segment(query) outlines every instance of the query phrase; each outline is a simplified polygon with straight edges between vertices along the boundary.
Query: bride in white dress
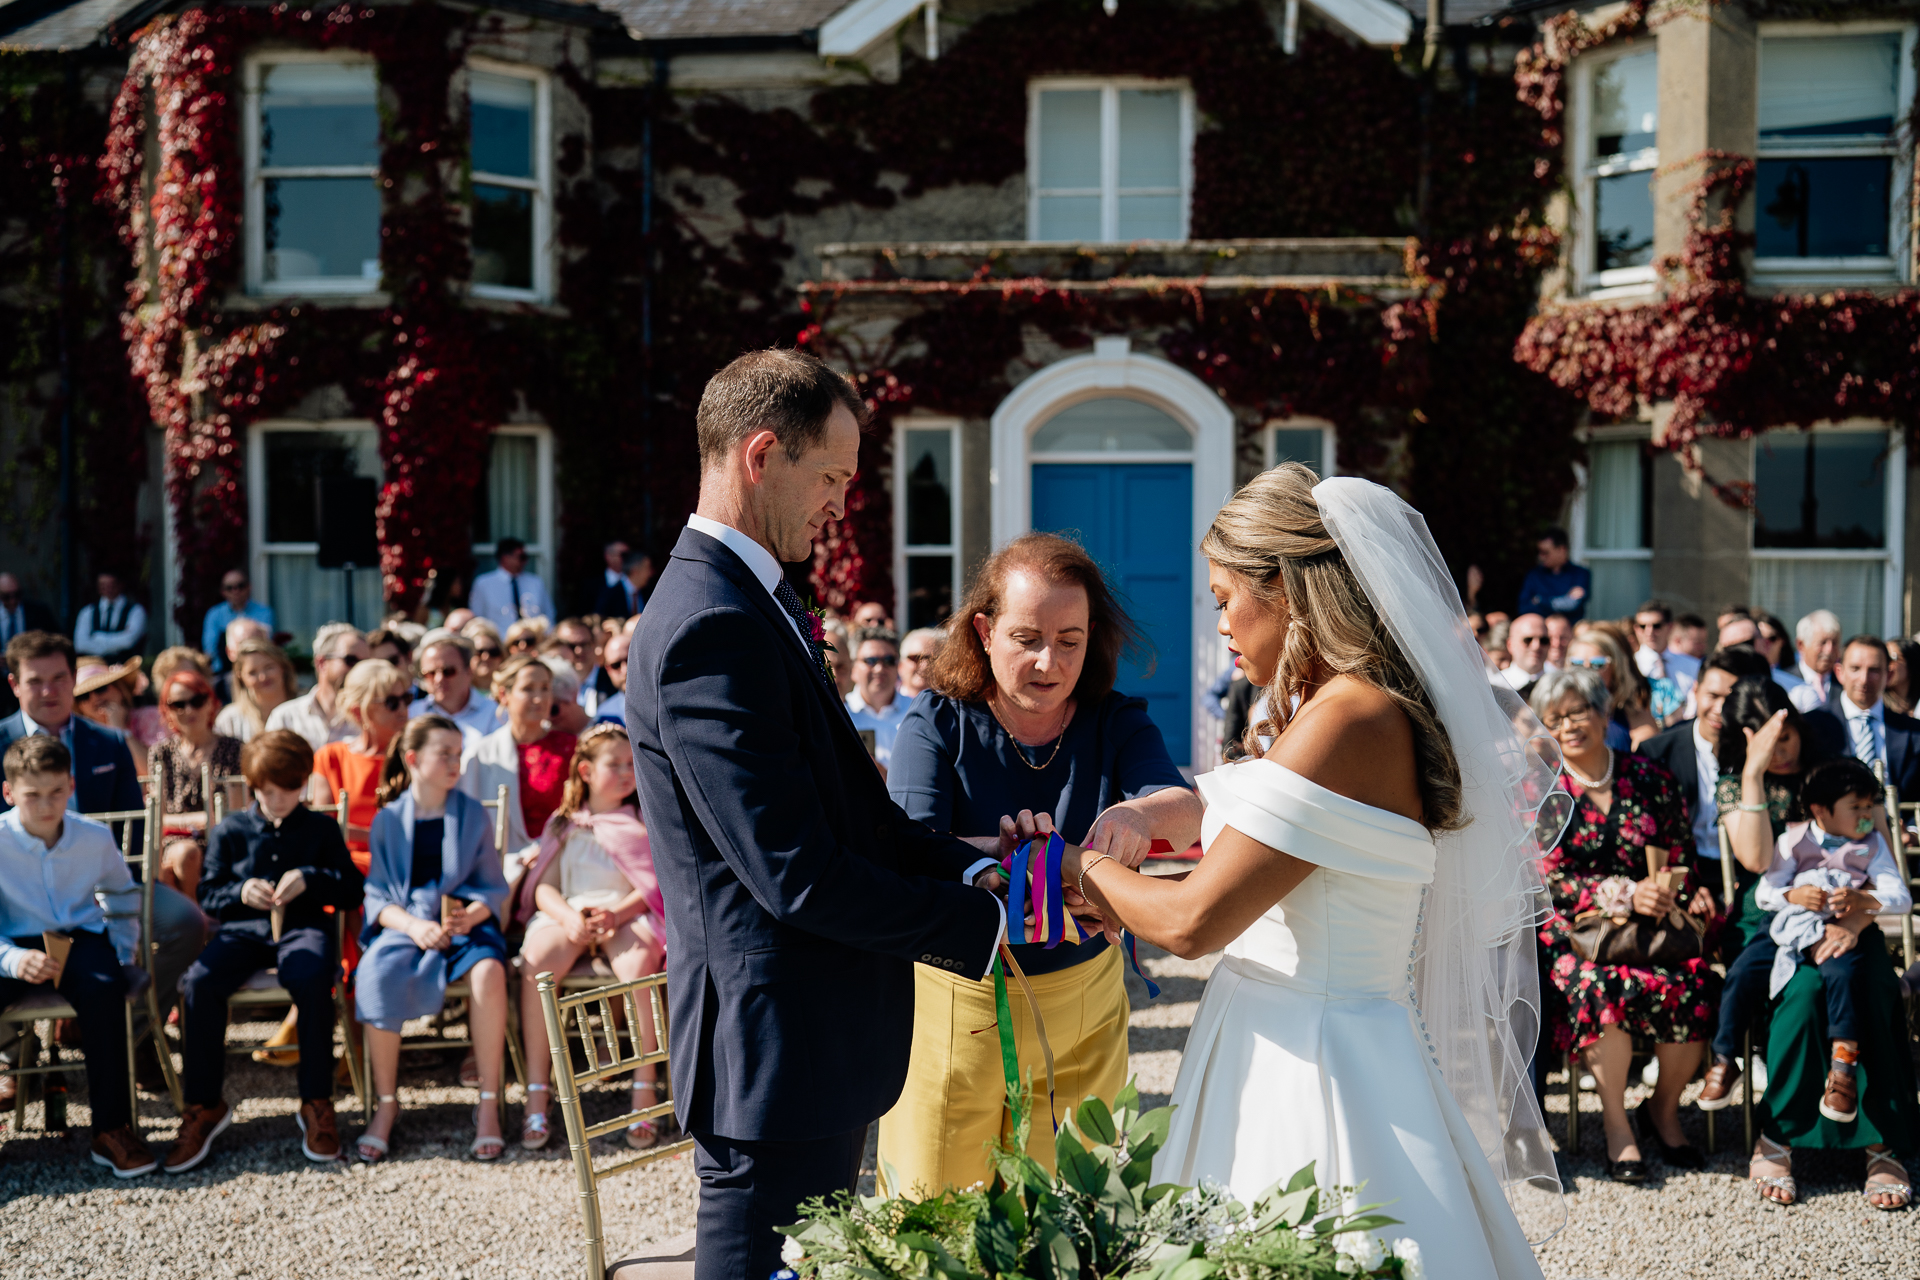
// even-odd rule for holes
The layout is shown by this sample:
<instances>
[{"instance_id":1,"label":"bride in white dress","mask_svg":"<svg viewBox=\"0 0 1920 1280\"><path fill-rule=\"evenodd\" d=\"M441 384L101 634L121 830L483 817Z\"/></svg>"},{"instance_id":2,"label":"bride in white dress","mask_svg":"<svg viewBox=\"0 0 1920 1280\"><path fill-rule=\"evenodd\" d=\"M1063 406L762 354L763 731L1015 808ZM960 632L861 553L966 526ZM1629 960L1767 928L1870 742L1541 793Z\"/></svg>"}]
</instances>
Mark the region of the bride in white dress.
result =
<instances>
[{"instance_id":1,"label":"bride in white dress","mask_svg":"<svg viewBox=\"0 0 1920 1280\"><path fill-rule=\"evenodd\" d=\"M1109 922L1186 958L1225 948L1196 1015L1174 1092L1171 1134L1155 1161L1155 1181L1219 1183L1245 1202L1313 1160L1322 1185L1365 1183L1364 1202L1379 1202L1448 1277L1538 1278L1542 1272L1503 1193L1504 1181L1557 1186L1552 1153L1526 1074L1539 1005L1532 933L1538 877L1533 812L1552 795L1553 769L1529 749L1531 727L1516 698L1501 707L1448 576L1421 518L1387 490L1355 478L1325 481L1292 463L1259 476L1223 507L1203 544L1224 633L1249 678L1270 691L1272 748L1261 758L1203 775L1205 858L1183 878L1143 876L1110 859L1070 851L1064 878Z\"/></svg>"}]
</instances>

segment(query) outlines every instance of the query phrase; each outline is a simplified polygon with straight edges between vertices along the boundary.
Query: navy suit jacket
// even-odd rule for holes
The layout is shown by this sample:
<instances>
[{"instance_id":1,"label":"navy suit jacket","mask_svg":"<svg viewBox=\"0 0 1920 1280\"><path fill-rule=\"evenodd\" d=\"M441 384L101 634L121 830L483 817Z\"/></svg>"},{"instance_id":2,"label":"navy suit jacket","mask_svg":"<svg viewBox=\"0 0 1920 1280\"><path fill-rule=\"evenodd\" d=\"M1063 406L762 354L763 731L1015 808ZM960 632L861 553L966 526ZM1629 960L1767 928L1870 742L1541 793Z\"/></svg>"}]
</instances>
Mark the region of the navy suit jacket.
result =
<instances>
[{"instance_id":1,"label":"navy suit jacket","mask_svg":"<svg viewBox=\"0 0 1920 1280\"><path fill-rule=\"evenodd\" d=\"M71 719L77 808L86 813L143 808L144 799L132 756L122 732L92 722L76 714ZM24 710L0 720L0 755L17 739L30 734ZM0 813L12 808L0 794Z\"/></svg>"},{"instance_id":2,"label":"navy suit jacket","mask_svg":"<svg viewBox=\"0 0 1920 1280\"><path fill-rule=\"evenodd\" d=\"M1888 781L1895 785L1903 802L1920 799L1920 721L1883 707ZM1805 713L1804 718L1824 757L1852 756L1853 749L1841 706L1839 684L1835 679L1826 709L1818 709Z\"/></svg>"},{"instance_id":3,"label":"navy suit jacket","mask_svg":"<svg viewBox=\"0 0 1920 1280\"><path fill-rule=\"evenodd\" d=\"M626 698L639 792L663 895L671 1019L669 1048L679 1119L687 1130L742 1140L807 1141L850 1132L883 1115L897 1099L906 1078L914 1013L914 962L927 963L973 979L986 973L1001 923L993 896L959 881L979 849L914 822L893 802L840 701L807 658L787 616L737 556L712 537L687 529L656 585L631 641Z\"/></svg>"}]
</instances>

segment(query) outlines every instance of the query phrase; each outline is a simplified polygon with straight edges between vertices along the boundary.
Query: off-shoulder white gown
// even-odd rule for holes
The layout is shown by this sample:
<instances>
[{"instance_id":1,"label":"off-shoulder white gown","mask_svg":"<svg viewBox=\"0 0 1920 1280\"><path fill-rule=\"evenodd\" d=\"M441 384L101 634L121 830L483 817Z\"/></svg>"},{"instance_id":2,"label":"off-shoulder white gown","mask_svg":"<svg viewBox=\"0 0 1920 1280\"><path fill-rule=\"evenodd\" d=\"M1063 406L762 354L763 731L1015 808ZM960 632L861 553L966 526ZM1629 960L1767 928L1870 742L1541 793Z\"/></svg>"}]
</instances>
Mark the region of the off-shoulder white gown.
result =
<instances>
[{"instance_id":1,"label":"off-shoulder white gown","mask_svg":"<svg viewBox=\"0 0 1920 1280\"><path fill-rule=\"evenodd\" d=\"M1410 819L1342 797L1270 761L1256 760L1203 774L1197 782L1207 806L1202 835L1209 846L1224 826L1317 866L1304 881L1225 949L1197 1011L1172 1098L1175 1108L1168 1141L1155 1159L1154 1179L1191 1185L1211 1180L1246 1201L1313 1161L1322 1185L1366 1184L1361 1200L1404 1223L1380 1234L1415 1238L1432 1274L1454 1280L1539 1280L1541 1270L1475 1137L1433 1062L1410 993L1411 959L1425 885L1433 879L1435 848L1425 828Z\"/></svg>"}]
</instances>

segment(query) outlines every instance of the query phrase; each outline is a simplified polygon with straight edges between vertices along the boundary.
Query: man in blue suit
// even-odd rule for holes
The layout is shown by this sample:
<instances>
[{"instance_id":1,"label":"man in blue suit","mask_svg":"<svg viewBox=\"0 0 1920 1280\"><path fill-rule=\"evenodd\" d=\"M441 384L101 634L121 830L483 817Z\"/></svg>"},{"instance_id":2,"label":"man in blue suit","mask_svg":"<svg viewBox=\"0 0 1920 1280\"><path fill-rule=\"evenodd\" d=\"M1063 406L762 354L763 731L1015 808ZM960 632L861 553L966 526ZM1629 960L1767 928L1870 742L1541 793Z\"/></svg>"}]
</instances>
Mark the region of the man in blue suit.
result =
<instances>
[{"instance_id":1,"label":"man in blue suit","mask_svg":"<svg viewBox=\"0 0 1920 1280\"><path fill-rule=\"evenodd\" d=\"M1805 713L1808 730L1827 754L1853 756L1870 765L1881 765L1884 779L1895 785L1903 801L1920 798L1920 721L1887 709L1882 697L1889 672L1885 644L1873 635L1858 635L1846 640L1834 670L1826 707Z\"/></svg>"},{"instance_id":2,"label":"man in blue suit","mask_svg":"<svg viewBox=\"0 0 1920 1280\"><path fill-rule=\"evenodd\" d=\"M926 829L893 804L835 690L812 619L783 575L780 563L807 560L822 524L843 515L846 489L856 470L862 406L846 381L803 353L773 349L740 357L708 383L699 409L700 501L638 623L629 652L626 712L640 794L664 897L676 1112L695 1142L700 1183L696 1280L762 1280L780 1265L777 1226L795 1221L800 1200L854 1187L868 1126L895 1103L906 1077L913 1019L913 962L978 977L987 973L1006 926L990 852Z\"/></svg>"},{"instance_id":3,"label":"man in blue suit","mask_svg":"<svg viewBox=\"0 0 1920 1280\"><path fill-rule=\"evenodd\" d=\"M0 722L0 752L19 738L42 732L60 738L72 754L76 791L68 806L81 813L142 808L144 800L134 762L123 734L74 714L75 650L68 637L44 631L30 631L14 637L5 648L9 684L21 709ZM11 807L0 798L0 813Z\"/></svg>"}]
</instances>

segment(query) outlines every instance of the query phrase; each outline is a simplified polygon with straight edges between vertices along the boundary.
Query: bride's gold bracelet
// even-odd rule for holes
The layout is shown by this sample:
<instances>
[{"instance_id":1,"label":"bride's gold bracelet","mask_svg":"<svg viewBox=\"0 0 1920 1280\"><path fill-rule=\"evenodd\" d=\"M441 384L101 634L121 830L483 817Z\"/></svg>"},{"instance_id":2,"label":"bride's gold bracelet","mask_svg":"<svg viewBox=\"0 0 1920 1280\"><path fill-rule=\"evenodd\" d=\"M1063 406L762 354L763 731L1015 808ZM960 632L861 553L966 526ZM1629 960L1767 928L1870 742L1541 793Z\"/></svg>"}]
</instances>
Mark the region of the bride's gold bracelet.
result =
<instances>
[{"instance_id":1,"label":"bride's gold bracelet","mask_svg":"<svg viewBox=\"0 0 1920 1280\"><path fill-rule=\"evenodd\" d=\"M1113 854L1102 853L1082 865L1077 878L1077 890L1082 899L1086 899L1084 884L1086 875L1091 866L1095 865L1102 860L1113 860Z\"/></svg>"}]
</instances>

